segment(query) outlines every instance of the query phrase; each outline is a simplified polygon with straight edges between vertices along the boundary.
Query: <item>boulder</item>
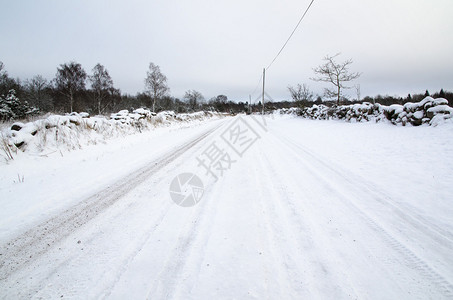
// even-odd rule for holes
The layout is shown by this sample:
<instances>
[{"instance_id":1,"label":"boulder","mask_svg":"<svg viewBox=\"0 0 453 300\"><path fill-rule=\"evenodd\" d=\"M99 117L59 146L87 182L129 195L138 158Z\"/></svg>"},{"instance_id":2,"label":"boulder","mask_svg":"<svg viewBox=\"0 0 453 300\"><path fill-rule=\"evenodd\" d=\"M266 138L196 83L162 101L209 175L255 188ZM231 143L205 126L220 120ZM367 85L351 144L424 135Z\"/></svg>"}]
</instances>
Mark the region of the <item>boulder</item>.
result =
<instances>
[{"instance_id":1,"label":"boulder","mask_svg":"<svg viewBox=\"0 0 453 300\"><path fill-rule=\"evenodd\" d=\"M11 129L13 131L20 131L25 125L23 123L19 122L16 122L12 124Z\"/></svg>"}]
</instances>

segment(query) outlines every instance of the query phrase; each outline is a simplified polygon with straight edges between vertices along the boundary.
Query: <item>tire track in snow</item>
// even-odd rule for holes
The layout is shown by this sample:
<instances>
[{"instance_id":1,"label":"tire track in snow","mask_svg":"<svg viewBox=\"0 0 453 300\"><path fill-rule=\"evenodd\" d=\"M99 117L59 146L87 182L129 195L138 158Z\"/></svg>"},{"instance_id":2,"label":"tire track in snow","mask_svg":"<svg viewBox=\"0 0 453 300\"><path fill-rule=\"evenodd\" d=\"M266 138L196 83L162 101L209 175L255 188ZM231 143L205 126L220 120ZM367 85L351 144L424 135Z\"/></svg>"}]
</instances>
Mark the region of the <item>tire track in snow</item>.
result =
<instances>
[{"instance_id":1,"label":"tire track in snow","mask_svg":"<svg viewBox=\"0 0 453 300\"><path fill-rule=\"evenodd\" d=\"M358 298L357 293L348 287L336 285L340 280L336 274L329 269L328 258L324 252L325 245L320 244L312 238L315 237L313 229L308 222L304 222L304 216L302 211L298 209L293 201L292 192L287 190L286 186L291 185L300 188L296 181L290 175L290 182L284 182L271 159L274 159L278 152L273 153L265 153L261 160L262 165L269 180L265 186L274 194L275 203L279 204L271 206L275 209L283 210L284 218L273 217L278 221L278 226L282 228L286 236L292 236L293 249L293 255L285 257L289 263L286 263L286 267L293 272L290 277L300 279L299 282L294 282L298 297L308 298L315 294L324 293L325 297L343 298L347 296L349 298ZM301 272L305 273L306 270L310 271L310 279L307 275L301 278ZM297 195L304 194L302 189ZM287 220L286 228L282 227L285 222ZM270 143L274 148L276 143ZM283 254L288 249L282 249ZM315 279L318 276L324 280ZM288 244L284 240L282 244ZM302 260L306 264L301 264ZM300 258L295 260L293 257ZM282 162L281 157L279 162Z\"/></svg>"},{"instance_id":2,"label":"tire track in snow","mask_svg":"<svg viewBox=\"0 0 453 300\"><path fill-rule=\"evenodd\" d=\"M109 212L102 217L102 222L93 229L88 229L89 235L82 239L87 246L83 251L74 251L66 250L67 254L59 255L67 259L51 272L59 275L44 279L41 284L36 288L37 292L34 297L49 299L63 294L65 298L79 295L84 291L89 291L88 298L109 298L114 288L135 258L154 235L170 211L175 207L174 203L165 198L162 203L151 204L149 198L155 199L159 192L149 195L144 185L134 189L134 194L125 197L114 206L110 208ZM184 165L184 160L179 159L176 163L171 163L171 170L166 167L153 174L152 181L153 190L161 191L167 189L168 171L172 172ZM87 266L95 262L101 272L90 272L89 268L81 268L78 266ZM143 224L139 229L128 225L128 219L133 216L133 223ZM184 153L184 157L192 155L192 151ZM52 286L43 286L47 282L52 282ZM139 196L147 194L144 200ZM149 182L145 182L149 187ZM126 245L123 241L128 241ZM104 245L109 245L106 249ZM155 213L146 213L151 211Z\"/></svg>"},{"instance_id":3,"label":"tire track in snow","mask_svg":"<svg viewBox=\"0 0 453 300\"><path fill-rule=\"evenodd\" d=\"M191 284L194 284L194 280L198 277L204 256L203 254L205 250L211 234L212 224L216 214L218 204L217 201L200 201L194 209L194 213L187 219L192 222L180 230L176 243L173 248L169 253L155 280L149 285L151 285L147 293L147 299L169 299L175 297L183 291L190 292ZM184 278L184 268L190 264L195 267L195 273L191 273L189 278ZM205 187L204 198L206 198L212 188ZM183 281L185 282L184 286L177 284ZM195 254L193 249L198 246L197 251Z\"/></svg>"},{"instance_id":4,"label":"tire track in snow","mask_svg":"<svg viewBox=\"0 0 453 300\"><path fill-rule=\"evenodd\" d=\"M90 290L97 299L102 298L107 298L118 280L129 264L156 230L160 223L167 215L173 205L171 202L167 202L153 219L148 219L148 223L153 225L149 227L143 227L142 232L136 240L131 237L138 233L119 224L114 224L108 229L116 231L121 231L121 236L109 236L107 242L101 242L101 248L94 246L79 252L71 251L65 257L65 261L55 267L53 272L58 274L58 282L51 280L54 283L50 286L44 286L49 279L44 277L39 286L44 287L38 291L34 297L45 299L54 298L60 294L67 298L80 296L81 292ZM95 274L99 276L94 277L84 273L90 271L82 270L75 275L72 271L73 266L88 266L90 262L94 262L103 269L102 274ZM96 289L101 282L104 287L101 291L93 292L93 280L97 282ZM137 219L136 210L141 208L134 208L126 210L122 212L132 215ZM91 240L106 238L95 235L88 240L84 240L84 244L91 244ZM103 251L102 245L108 243L109 246L108 251ZM124 240L130 239L125 248ZM114 261L118 256L122 256L119 261ZM61 278L65 275L66 279ZM110 265L114 267L107 267Z\"/></svg>"},{"instance_id":5,"label":"tire track in snow","mask_svg":"<svg viewBox=\"0 0 453 300\"><path fill-rule=\"evenodd\" d=\"M302 275L304 268L302 255L307 252L306 250L313 247L313 242L309 234L310 229L300 223L291 212L281 205L281 200L287 200L287 195L278 190L279 184L276 184L275 174L270 173L268 163L261 153L258 157L262 172L257 177L258 186L267 188L264 190L260 188L260 201L264 212L263 217L266 225L271 254L275 259L279 267L277 273L283 282L290 285L290 289L298 296L302 295L306 290L307 278ZM303 240L299 237L302 232L305 235Z\"/></svg>"},{"instance_id":6,"label":"tire track in snow","mask_svg":"<svg viewBox=\"0 0 453 300\"><path fill-rule=\"evenodd\" d=\"M255 209L255 217L261 225L258 233L263 259L263 268L267 295L278 295L284 298L291 298L295 296L284 292L293 290L294 291L301 288L301 283L305 280L300 275L296 276L295 271L297 263L288 252L288 248L284 247L286 234L275 221L282 220L277 214L277 210L274 203L275 195L271 195L261 188L264 186L270 187L272 182L267 173L258 172L259 169L253 166L257 166L261 167L263 164L261 151L255 150L252 157L256 158L256 164L249 166L253 175L250 177L254 179L251 185L254 189L251 195L256 195L251 200ZM270 260L273 264L267 264ZM293 246L290 250L294 250Z\"/></svg>"},{"instance_id":7,"label":"tire track in snow","mask_svg":"<svg viewBox=\"0 0 453 300\"><path fill-rule=\"evenodd\" d=\"M147 299L171 299L190 298L192 289L196 287L203 263L210 238L212 234L212 229L216 219L217 212L219 205L218 197L213 196L221 190L226 184L223 176L219 181L212 185L212 187L205 190L204 198L210 199L198 204L203 206L197 213L193 217L196 221L189 224L189 226L182 228L181 232L175 245L166 259L165 265L161 269L157 277L153 282L151 287L147 295Z\"/></svg>"},{"instance_id":8,"label":"tire track in snow","mask_svg":"<svg viewBox=\"0 0 453 300\"><path fill-rule=\"evenodd\" d=\"M379 205L388 211L392 215L400 218L399 224L403 224L412 228L418 234L423 234L423 237L432 240L437 245L437 252L443 256L449 258L448 262L451 266L453 262L450 254L453 244L453 233L446 230L428 221L416 212L412 210L404 210L397 205L394 200L383 191L378 189L374 184L366 179L348 171L340 168L334 164L322 159L305 147L292 141L282 134L279 138L283 141L290 144L307 155L320 165L326 169L338 179L334 182L345 182L349 186L351 190L360 195L366 194ZM450 290L453 290L453 284L450 283ZM359 209L359 205L353 204Z\"/></svg>"},{"instance_id":9,"label":"tire track in snow","mask_svg":"<svg viewBox=\"0 0 453 300\"><path fill-rule=\"evenodd\" d=\"M103 271L104 275L95 274L94 277L88 273L85 277L81 274L74 275L66 274L69 279L69 283L55 287L45 288L46 292L54 297L59 290L69 291L67 294L79 295L83 290L89 290L91 294L90 298L110 298L113 292L114 297L118 297L114 291L117 284L124 279L123 275L135 275L128 272L131 264L133 264L135 259L149 243L152 238L157 242L156 235L162 234L162 227L169 227L168 220L173 218L168 216L169 211L176 212L179 210L184 211L191 211L174 205L171 201L166 201L160 205L145 208L145 212L157 209L157 220L147 218L145 213L139 209L144 205L137 206L137 202L143 202L134 200L135 201L128 200L129 195L114 208L118 216L120 225L116 224L117 217L111 216L107 218L103 217L103 221L102 225L109 220L116 220L112 226L119 228L113 229L109 227L102 231L114 231L115 235L109 234L107 240L104 236L99 237L95 236L95 244L100 244L102 248L91 249L90 254L79 256L70 261L72 266L83 265L89 264L89 261L98 261L99 253L103 251L102 244L109 244L108 253L117 253L114 258L110 256L104 257L100 257L100 267ZM153 190L167 190L169 184L163 179L168 177L168 170L163 169L157 173L159 177L152 180ZM140 224L143 224L137 232L127 227L127 221L120 218L125 215L134 217L135 224L138 218ZM171 165L171 174L183 165L184 167L185 160L179 158L178 163ZM147 192L141 187L133 190L139 197ZM202 147L203 145L197 147L194 151L186 152L183 157L187 158L193 156L193 152ZM137 286L145 286L146 277ZM169 252L167 250L158 247L153 250ZM128 207L124 208L120 207L125 203L129 203ZM73 268L66 268L63 273L69 272ZM126 250L124 248L124 241L129 241L127 245ZM80 279L78 283L74 283L74 279ZM154 226L148 227L149 223L154 223ZM87 272L83 268L80 273ZM44 293L40 290L39 297ZM112 249L112 243L117 247ZM225 126L224 122L218 126ZM194 259L199 261L199 256ZM181 279L186 282L186 277ZM132 238L140 234L138 238ZM93 279L97 285L93 285ZM130 209L129 205L135 207ZM120 295L119 297L125 297L125 295ZM200 252L198 248L196 254ZM63 283L68 282L63 279ZM81 286L80 282L85 282ZM60 281L59 278L54 281ZM107 267L111 265L114 267Z\"/></svg>"},{"instance_id":10,"label":"tire track in snow","mask_svg":"<svg viewBox=\"0 0 453 300\"><path fill-rule=\"evenodd\" d=\"M147 294L147 299L171 299L178 291L178 283L183 280L182 275L184 268L191 260L195 259L197 261L194 264L200 267L203 256L201 253L193 254L194 247L203 232L202 227L210 231L211 227L205 224L211 222L215 215L215 209L217 205L216 201L202 201L199 205L185 222L186 225L180 231L177 241L156 278ZM203 244L204 246L209 237L209 232L203 237L205 241ZM196 278L197 274L190 274ZM198 249L202 252L204 249Z\"/></svg>"},{"instance_id":11,"label":"tire track in snow","mask_svg":"<svg viewBox=\"0 0 453 300\"><path fill-rule=\"evenodd\" d=\"M167 257L157 276L150 285L146 298L149 299L169 299L182 297L181 293L189 293L195 283L200 273L206 247L212 232L212 225L215 220L218 206L218 201L213 197L213 201L202 201L193 208L194 212L188 220L192 219L191 223L181 229L176 242ZM184 274L184 270L190 264L196 271L190 273L190 279ZM216 189L211 187L205 187L204 196L205 199ZM196 253L193 249L198 247ZM216 187L221 183L216 182ZM187 298L188 294L182 295ZM183 285L178 283L184 282Z\"/></svg>"},{"instance_id":12,"label":"tire track in snow","mask_svg":"<svg viewBox=\"0 0 453 300\"><path fill-rule=\"evenodd\" d=\"M279 137L308 155L321 165L343 179L343 181L347 181L353 188L357 188L358 185L361 191L365 191L369 194L372 193L375 200L383 204L386 208L390 208L395 214L419 231L425 232L426 236L434 240L440 244L453 244L453 233L447 231L431 223L425 221L423 217L413 212L417 216L413 216L404 211L394 203L388 195L387 195L370 182L365 179L345 170L339 170L316 155L305 147L294 142L284 136Z\"/></svg>"},{"instance_id":13,"label":"tire track in snow","mask_svg":"<svg viewBox=\"0 0 453 300\"><path fill-rule=\"evenodd\" d=\"M408 268L416 270L426 281L432 283L443 296L447 298L453 297L453 286L448 280L438 273L424 261L402 243L394 237L365 212L352 202L339 190L321 174L332 174L336 177L334 181L337 184L344 183L353 190L362 189L362 193L369 193L369 189L363 187L363 185L356 187L357 182L350 182L342 172L334 169L315 155L304 149L286 138L280 138L281 143L297 157L299 157L299 161L304 164L307 169L311 170L311 174L316 177L319 182L327 189L338 196L340 200L354 211L364 220L366 224L381 236L388 245L404 259L404 263ZM306 159L297 151L293 149L295 148L302 151L318 163L317 168L306 163ZM323 168L325 172L321 172L319 167Z\"/></svg>"},{"instance_id":14,"label":"tire track in snow","mask_svg":"<svg viewBox=\"0 0 453 300\"><path fill-rule=\"evenodd\" d=\"M32 228L10 241L1 246L0 267L0 281L3 281L13 273L50 250L56 244L90 221L116 202L127 193L132 190L160 169L175 160L186 151L193 147L212 133L219 128L222 124L220 124L215 127L207 131L169 153L139 169L90 197L69 208L58 215Z\"/></svg>"},{"instance_id":15,"label":"tire track in snow","mask_svg":"<svg viewBox=\"0 0 453 300\"><path fill-rule=\"evenodd\" d=\"M212 234L212 230L217 214L219 203L215 197L210 197L215 191L216 186L209 185L205 188L203 197L206 199L197 204L196 210L189 219L192 219L191 223L186 227L181 230L176 243L166 260L157 277L152 283L147 295L146 299L169 299L173 298L178 299L188 299L193 287L197 283L205 257L206 248ZM186 272L186 268L191 270Z\"/></svg>"}]
</instances>

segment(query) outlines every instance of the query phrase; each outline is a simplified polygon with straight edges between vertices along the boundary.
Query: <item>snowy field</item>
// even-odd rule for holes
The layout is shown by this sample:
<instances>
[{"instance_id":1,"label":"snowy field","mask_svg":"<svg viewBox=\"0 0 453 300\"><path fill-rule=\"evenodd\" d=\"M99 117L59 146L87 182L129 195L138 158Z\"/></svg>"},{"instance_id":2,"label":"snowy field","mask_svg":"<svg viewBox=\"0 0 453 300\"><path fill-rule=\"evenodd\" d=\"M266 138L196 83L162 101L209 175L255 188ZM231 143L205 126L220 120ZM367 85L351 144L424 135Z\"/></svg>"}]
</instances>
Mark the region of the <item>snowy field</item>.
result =
<instances>
[{"instance_id":1,"label":"snowy field","mask_svg":"<svg viewBox=\"0 0 453 300\"><path fill-rule=\"evenodd\" d=\"M453 125L404 127L383 123L347 123L340 121L313 121L290 116L256 117L243 116L211 120L185 127L167 127L110 140L105 144L91 145L75 151L50 154L46 157L24 154L0 168L0 299L56 298L92 299L452 299L453 294ZM200 202L191 207L180 207L173 202L169 190L174 177L185 172L197 174L204 184L204 190ZM203 167L214 154L213 149L221 150L221 169Z\"/></svg>"}]
</instances>

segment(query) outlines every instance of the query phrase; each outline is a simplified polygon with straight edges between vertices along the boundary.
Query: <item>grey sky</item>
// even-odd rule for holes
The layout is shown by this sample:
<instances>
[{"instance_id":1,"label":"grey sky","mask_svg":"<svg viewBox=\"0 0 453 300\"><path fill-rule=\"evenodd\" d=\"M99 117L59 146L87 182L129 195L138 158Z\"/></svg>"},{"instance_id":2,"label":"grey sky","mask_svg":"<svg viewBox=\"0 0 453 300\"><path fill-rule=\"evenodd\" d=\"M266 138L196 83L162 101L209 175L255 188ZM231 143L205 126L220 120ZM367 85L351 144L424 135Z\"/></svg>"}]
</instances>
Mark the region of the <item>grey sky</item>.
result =
<instances>
[{"instance_id":1,"label":"grey sky","mask_svg":"<svg viewBox=\"0 0 453 300\"><path fill-rule=\"evenodd\" d=\"M222 93L234 100L247 100L257 85L263 68L270 63L293 29L311 0L130 0L126 1L68 0L24 0L10 1L0 0L2 15L0 22L1 47L0 56L10 76L25 79L40 74L51 80L55 76L57 65L74 60L80 63L89 74L98 61L109 70L116 86L124 93L134 94L143 91L145 77L149 62L157 63L168 78L172 96L181 97L187 89L199 90L207 99ZM410 92L437 91L441 88L453 91L453 0L356 0L330 1L316 0L288 45L266 74L266 91L275 99L289 98L287 86L306 82L315 93L322 94L323 83L313 82L309 78L314 76L312 69L321 63L326 54L342 53L339 59L353 58L352 70L364 73L355 83L360 84L362 96L379 94L404 95Z\"/></svg>"}]
</instances>

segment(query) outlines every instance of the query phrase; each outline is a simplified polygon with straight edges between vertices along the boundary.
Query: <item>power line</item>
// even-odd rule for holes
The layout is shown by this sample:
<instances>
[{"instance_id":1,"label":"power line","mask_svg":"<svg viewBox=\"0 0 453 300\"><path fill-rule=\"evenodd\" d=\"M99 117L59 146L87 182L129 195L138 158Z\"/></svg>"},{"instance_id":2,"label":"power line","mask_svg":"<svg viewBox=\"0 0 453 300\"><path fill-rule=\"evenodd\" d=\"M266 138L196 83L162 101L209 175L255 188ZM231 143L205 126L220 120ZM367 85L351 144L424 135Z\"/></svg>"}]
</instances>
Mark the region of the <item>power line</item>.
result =
<instances>
[{"instance_id":1,"label":"power line","mask_svg":"<svg viewBox=\"0 0 453 300\"><path fill-rule=\"evenodd\" d=\"M268 70L278 57L281 53L293 35L304 18L308 11L312 5L314 1L315 0L312 0L302 16L299 20L296 26L284 44L278 53L266 69L267 70Z\"/></svg>"},{"instance_id":2,"label":"power line","mask_svg":"<svg viewBox=\"0 0 453 300\"><path fill-rule=\"evenodd\" d=\"M264 78L265 71L269 69L279 56L282 52L292 37L302 21L311 7L314 1L315 0L311 0L311 1L307 8L299 20L295 27L286 41L280 50L268 66L268 67L263 70L263 74L262 74L258 83L251 95L254 95L261 83ZM263 99L264 97L264 81L263 83Z\"/></svg>"}]
</instances>

